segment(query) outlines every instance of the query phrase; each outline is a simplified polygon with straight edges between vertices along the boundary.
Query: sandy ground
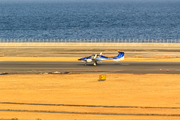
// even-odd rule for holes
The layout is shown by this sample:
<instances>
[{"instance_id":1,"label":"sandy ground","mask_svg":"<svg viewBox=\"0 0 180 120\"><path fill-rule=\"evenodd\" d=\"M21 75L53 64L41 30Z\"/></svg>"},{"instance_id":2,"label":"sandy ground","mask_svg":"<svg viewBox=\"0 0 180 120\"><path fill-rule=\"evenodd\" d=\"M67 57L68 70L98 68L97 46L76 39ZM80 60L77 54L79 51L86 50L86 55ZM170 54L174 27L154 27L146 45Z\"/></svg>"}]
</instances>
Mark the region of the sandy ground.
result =
<instances>
[{"instance_id":1,"label":"sandy ground","mask_svg":"<svg viewBox=\"0 0 180 120\"><path fill-rule=\"evenodd\" d=\"M180 50L179 48L171 47L116 47L84 47L80 46L82 47L0 47L0 61L78 61L76 60L82 57L89 56L92 54L98 54L102 52L104 56L110 56L108 57L117 56L119 50L125 52L125 61L138 61L143 62L141 61L150 62L154 62L152 61L159 62L180 62ZM136 55L139 58L135 58Z\"/></svg>"},{"instance_id":2,"label":"sandy ground","mask_svg":"<svg viewBox=\"0 0 180 120\"><path fill-rule=\"evenodd\" d=\"M119 47L115 46L109 47L106 46L102 47L85 47L81 46L77 47L45 47L41 46L43 47L0 47L0 56L17 57L15 56L22 57L32 57L36 56L41 57L81 57L88 56L92 54L100 54L101 51L105 56L116 56L118 53L118 51L122 51L125 52L125 56L129 57L133 57L136 55L140 55L144 57L144 58L148 58L152 56L164 56L168 55L174 57L172 58L177 58L175 57L180 56L180 48L178 47L136 47L138 46L130 47L127 46L123 47Z\"/></svg>"},{"instance_id":3,"label":"sandy ground","mask_svg":"<svg viewBox=\"0 0 180 120\"><path fill-rule=\"evenodd\" d=\"M179 78L180 80L180 75L174 75L170 74L166 75L158 74L159 75L150 74L140 75L128 74L106 74L106 81L98 81L99 77L99 74L69 74L67 75L8 75L0 76L0 119L7 119L18 118L18 120L36 120L38 119L45 120L98 120L102 119L111 120L117 119L124 120L159 120L164 119L169 120L176 119L174 120L180 119L180 85Z\"/></svg>"}]
</instances>

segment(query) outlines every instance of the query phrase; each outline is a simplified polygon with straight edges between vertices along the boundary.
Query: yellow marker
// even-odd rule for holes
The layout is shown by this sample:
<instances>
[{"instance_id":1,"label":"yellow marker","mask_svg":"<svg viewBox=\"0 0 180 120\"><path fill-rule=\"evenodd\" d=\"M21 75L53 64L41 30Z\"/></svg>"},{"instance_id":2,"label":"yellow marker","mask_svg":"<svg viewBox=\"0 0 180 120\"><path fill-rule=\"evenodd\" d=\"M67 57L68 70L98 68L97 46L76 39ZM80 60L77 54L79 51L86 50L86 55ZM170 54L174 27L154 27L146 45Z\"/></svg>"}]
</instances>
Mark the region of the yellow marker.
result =
<instances>
[{"instance_id":1,"label":"yellow marker","mask_svg":"<svg viewBox=\"0 0 180 120\"><path fill-rule=\"evenodd\" d=\"M106 75L99 75L99 80L102 81L106 80Z\"/></svg>"}]
</instances>

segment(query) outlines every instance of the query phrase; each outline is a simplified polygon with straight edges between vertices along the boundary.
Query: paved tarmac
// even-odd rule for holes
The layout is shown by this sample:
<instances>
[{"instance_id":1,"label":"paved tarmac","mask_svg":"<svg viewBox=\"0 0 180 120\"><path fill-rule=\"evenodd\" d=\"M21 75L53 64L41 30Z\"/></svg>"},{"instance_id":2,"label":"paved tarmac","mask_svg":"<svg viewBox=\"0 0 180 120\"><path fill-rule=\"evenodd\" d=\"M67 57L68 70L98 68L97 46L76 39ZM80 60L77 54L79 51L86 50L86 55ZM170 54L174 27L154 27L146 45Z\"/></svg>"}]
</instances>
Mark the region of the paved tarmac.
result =
<instances>
[{"instance_id":1,"label":"paved tarmac","mask_svg":"<svg viewBox=\"0 0 180 120\"><path fill-rule=\"evenodd\" d=\"M84 67L84 62L63 62L61 61L57 62L47 61L49 62L41 61L40 62L34 61L0 61L0 73L2 72L6 72L9 74L34 74L48 72L56 72L54 71L62 72L81 73L96 73L100 74L107 73L124 73L143 74L152 74L150 73L157 74L180 74L180 62L117 62L106 62L98 63L98 65L96 66L92 66L94 65L90 63L85 66Z\"/></svg>"}]
</instances>

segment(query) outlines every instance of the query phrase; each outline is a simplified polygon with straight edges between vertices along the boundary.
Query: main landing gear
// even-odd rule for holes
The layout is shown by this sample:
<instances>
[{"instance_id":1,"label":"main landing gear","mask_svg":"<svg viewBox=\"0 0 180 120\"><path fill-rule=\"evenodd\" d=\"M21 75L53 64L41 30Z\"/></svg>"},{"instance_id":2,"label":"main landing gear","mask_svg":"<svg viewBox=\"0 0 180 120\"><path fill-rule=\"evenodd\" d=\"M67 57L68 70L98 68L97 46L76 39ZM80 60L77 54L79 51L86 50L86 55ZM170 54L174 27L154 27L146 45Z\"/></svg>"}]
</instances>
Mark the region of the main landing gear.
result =
<instances>
[{"instance_id":1,"label":"main landing gear","mask_svg":"<svg viewBox=\"0 0 180 120\"><path fill-rule=\"evenodd\" d=\"M97 62L94 62L93 65L96 66L97 66ZM85 62L84 66L88 65L87 64L87 62Z\"/></svg>"},{"instance_id":2,"label":"main landing gear","mask_svg":"<svg viewBox=\"0 0 180 120\"><path fill-rule=\"evenodd\" d=\"M94 61L94 66L98 65L97 64L97 60L95 63Z\"/></svg>"},{"instance_id":3,"label":"main landing gear","mask_svg":"<svg viewBox=\"0 0 180 120\"><path fill-rule=\"evenodd\" d=\"M98 63L94 62L94 66L98 65L96 64Z\"/></svg>"}]
</instances>

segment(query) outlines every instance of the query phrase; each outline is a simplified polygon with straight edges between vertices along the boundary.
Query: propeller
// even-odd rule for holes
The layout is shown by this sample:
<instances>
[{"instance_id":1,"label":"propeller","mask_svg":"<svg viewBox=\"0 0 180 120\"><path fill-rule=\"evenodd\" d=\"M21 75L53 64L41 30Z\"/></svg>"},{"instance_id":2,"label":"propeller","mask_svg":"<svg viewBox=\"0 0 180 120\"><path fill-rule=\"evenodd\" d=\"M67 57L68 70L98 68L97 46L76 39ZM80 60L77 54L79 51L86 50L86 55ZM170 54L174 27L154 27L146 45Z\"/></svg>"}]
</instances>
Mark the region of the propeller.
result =
<instances>
[{"instance_id":1,"label":"propeller","mask_svg":"<svg viewBox=\"0 0 180 120\"><path fill-rule=\"evenodd\" d=\"M95 54L94 59L97 57L97 54Z\"/></svg>"}]
</instances>

